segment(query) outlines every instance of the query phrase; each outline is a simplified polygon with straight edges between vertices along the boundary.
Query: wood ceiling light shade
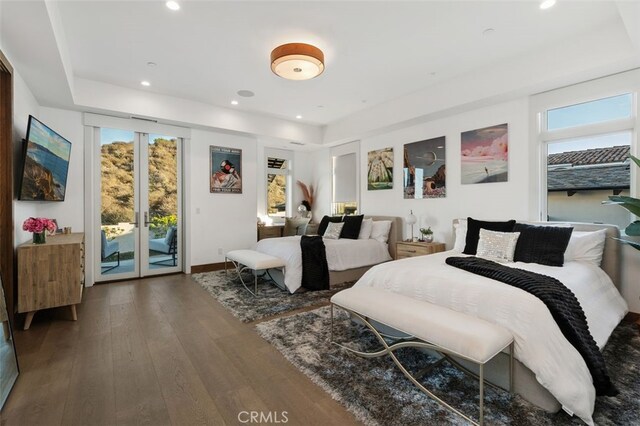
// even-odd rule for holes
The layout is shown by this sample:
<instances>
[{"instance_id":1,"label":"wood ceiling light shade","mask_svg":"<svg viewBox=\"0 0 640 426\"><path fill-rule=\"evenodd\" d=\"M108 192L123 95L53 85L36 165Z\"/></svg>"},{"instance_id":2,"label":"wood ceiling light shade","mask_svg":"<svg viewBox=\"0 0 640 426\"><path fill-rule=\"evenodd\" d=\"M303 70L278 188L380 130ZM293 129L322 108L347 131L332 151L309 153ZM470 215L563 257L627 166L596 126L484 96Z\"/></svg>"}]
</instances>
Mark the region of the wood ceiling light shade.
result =
<instances>
[{"instance_id":1,"label":"wood ceiling light shade","mask_svg":"<svg viewBox=\"0 0 640 426\"><path fill-rule=\"evenodd\" d=\"M319 76L324 70L324 55L322 51L316 47L308 44L300 43L289 43L277 47L271 53L271 69L277 75L283 78L291 80L306 80Z\"/></svg>"}]
</instances>

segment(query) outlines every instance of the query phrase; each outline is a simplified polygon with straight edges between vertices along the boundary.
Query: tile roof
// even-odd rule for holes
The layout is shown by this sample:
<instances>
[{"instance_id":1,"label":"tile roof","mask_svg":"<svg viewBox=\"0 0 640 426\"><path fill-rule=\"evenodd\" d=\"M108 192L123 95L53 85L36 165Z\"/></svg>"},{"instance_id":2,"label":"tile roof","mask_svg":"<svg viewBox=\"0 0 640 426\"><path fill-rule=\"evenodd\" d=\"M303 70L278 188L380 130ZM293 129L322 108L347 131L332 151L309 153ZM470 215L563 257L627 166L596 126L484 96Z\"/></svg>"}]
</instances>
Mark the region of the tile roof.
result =
<instances>
[{"instance_id":1,"label":"tile roof","mask_svg":"<svg viewBox=\"0 0 640 426\"><path fill-rule=\"evenodd\" d=\"M548 170L547 179L548 191L588 190L607 189L628 189L630 180L630 163L625 164L605 165L600 166L563 168Z\"/></svg>"},{"instance_id":2,"label":"tile roof","mask_svg":"<svg viewBox=\"0 0 640 426\"><path fill-rule=\"evenodd\" d=\"M552 154L548 156L548 165L571 164L575 166L580 165L589 165L611 163L620 163L625 161L628 157L630 153L630 146L617 146L605 148L600 148Z\"/></svg>"}]
</instances>

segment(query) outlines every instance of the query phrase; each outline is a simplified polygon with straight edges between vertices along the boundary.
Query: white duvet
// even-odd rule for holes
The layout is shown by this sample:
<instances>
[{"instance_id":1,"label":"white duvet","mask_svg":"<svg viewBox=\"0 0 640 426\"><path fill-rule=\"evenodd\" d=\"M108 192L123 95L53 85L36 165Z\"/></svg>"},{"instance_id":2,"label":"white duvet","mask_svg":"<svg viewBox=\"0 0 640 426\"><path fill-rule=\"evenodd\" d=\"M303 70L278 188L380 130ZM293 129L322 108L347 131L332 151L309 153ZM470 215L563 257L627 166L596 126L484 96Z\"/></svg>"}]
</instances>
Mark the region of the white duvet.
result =
<instances>
[{"instance_id":1,"label":"white duvet","mask_svg":"<svg viewBox=\"0 0 640 426\"><path fill-rule=\"evenodd\" d=\"M328 239L323 239L325 246L328 266L330 271L340 271L372 265L391 260L387 244L371 239L340 239L336 240ZM292 293L301 287L302 271L302 258L300 244L301 236L291 236L293 237L272 238L260 240L255 246L255 250L281 258L285 261L285 267L284 282L288 290Z\"/></svg>"},{"instance_id":2,"label":"white duvet","mask_svg":"<svg viewBox=\"0 0 640 426\"><path fill-rule=\"evenodd\" d=\"M545 304L534 296L524 291L497 281L464 271L445 264L445 258L452 256L465 256L458 252L450 251L431 255L404 259L379 265L371 269L357 282L356 286L368 286L383 289L433 303L501 325L512 332L515 340L515 357L534 372L539 383L551 392L567 412L573 413L591 426L595 400L595 391L590 373L581 355L564 337ZM567 262L564 267L554 267L517 262L506 265L555 277L573 291L585 312L591 333L600 348L604 346L612 332L627 312L627 305L605 272L593 264L582 262Z\"/></svg>"}]
</instances>

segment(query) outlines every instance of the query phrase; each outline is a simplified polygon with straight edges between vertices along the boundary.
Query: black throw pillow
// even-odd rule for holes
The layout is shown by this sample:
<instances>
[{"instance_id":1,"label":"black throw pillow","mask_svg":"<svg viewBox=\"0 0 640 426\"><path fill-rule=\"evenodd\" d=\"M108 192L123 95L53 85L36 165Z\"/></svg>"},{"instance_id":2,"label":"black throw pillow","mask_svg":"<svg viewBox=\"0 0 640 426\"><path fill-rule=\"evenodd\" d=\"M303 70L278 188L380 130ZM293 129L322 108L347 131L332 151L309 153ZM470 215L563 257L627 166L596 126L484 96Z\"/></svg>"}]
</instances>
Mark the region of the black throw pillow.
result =
<instances>
[{"instance_id":1,"label":"black throw pillow","mask_svg":"<svg viewBox=\"0 0 640 426\"><path fill-rule=\"evenodd\" d=\"M319 236L323 236L327 228L329 223L338 223L342 222L342 216L327 216L325 215L322 219L318 227L318 231L317 232Z\"/></svg>"},{"instance_id":2,"label":"black throw pillow","mask_svg":"<svg viewBox=\"0 0 640 426\"><path fill-rule=\"evenodd\" d=\"M364 215L357 215L353 216L349 215L344 217L343 221L344 223L340 236L340 238L353 239L358 239L358 238Z\"/></svg>"},{"instance_id":3,"label":"black throw pillow","mask_svg":"<svg viewBox=\"0 0 640 426\"><path fill-rule=\"evenodd\" d=\"M503 222L483 221L476 220L468 216L467 223L467 229L465 249L463 251L464 254L475 255L477 251L477 244L478 246L480 228L499 232L512 232L516 222L515 220L511 220Z\"/></svg>"},{"instance_id":4,"label":"black throw pillow","mask_svg":"<svg viewBox=\"0 0 640 426\"><path fill-rule=\"evenodd\" d=\"M518 223L514 227L513 232L520 232L514 255L514 262L536 263L551 266L563 266L564 260L564 254L569 242L573 228L569 227L543 226L537 226Z\"/></svg>"}]
</instances>

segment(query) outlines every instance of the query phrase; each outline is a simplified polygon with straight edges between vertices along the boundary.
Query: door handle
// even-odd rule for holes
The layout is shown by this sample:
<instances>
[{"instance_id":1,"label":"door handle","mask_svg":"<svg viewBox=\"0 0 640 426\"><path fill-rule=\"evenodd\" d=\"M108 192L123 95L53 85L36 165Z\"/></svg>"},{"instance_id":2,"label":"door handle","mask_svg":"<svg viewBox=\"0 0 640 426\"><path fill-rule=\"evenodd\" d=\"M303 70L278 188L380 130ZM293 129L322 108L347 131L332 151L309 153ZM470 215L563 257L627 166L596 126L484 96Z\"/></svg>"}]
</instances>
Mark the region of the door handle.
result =
<instances>
[{"instance_id":1,"label":"door handle","mask_svg":"<svg viewBox=\"0 0 640 426\"><path fill-rule=\"evenodd\" d=\"M134 228L138 228L139 224L139 214L140 213L136 212L134 214L134 222L130 222L130 224L132 224L136 227Z\"/></svg>"},{"instance_id":2,"label":"door handle","mask_svg":"<svg viewBox=\"0 0 640 426\"><path fill-rule=\"evenodd\" d=\"M148 227L148 226L151 222L148 220L149 218L148 212L144 212L144 226L147 227Z\"/></svg>"}]
</instances>

